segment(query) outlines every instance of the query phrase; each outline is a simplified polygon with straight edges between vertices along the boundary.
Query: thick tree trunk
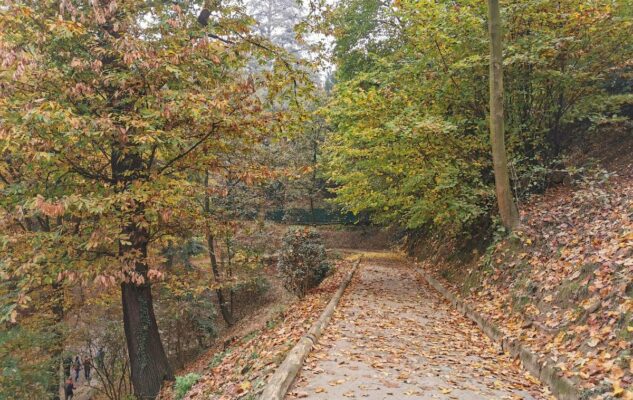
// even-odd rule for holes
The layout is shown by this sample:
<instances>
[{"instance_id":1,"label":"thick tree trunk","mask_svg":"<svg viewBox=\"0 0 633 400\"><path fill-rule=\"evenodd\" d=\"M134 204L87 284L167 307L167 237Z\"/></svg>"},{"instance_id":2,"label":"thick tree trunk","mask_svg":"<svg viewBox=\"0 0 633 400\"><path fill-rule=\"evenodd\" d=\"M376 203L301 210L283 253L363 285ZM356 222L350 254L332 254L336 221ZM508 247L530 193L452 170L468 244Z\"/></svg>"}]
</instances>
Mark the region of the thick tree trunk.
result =
<instances>
[{"instance_id":1,"label":"thick tree trunk","mask_svg":"<svg viewBox=\"0 0 633 400\"><path fill-rule=\"evenodd\" d=\"M509 176L507 158L504 139L504 116L503 105L502 34L500 13L498 0L488 0L489 8L490 58L490 130L497 201L502 222L505 227L510 230L515 229L519 224L518 212L513 200Z\"/></svg>"},{"instance_id":2,"label":"thick tree trunk","mask_svg":"<svg viewBox=\"0 0 633 400\"><path fill-rule=\"evenodd\" d=\"M154 312L150 284L139 285L132 283L122 283L122 298L124 326L131 369L131 378L135 395L141 399L154 399L159 392L164 380L173 380L173 374L161 342Z\"/></svg>"},{"instance_id":3,"label":"thick tree trunk","mask_svg":"<svg viewBox=\"0 0 633 400\"><path fill-rule=\"evenodd\" d=\"M141 399L154 399L159 392L164 380L173 380L174 376L161 341L154 311L151 284L148 278L148 266L146 262L149 239L149 231L138 223L143 220L144 209L142 204L136 203L134 209L130 211L127 222L122 228L122 232L129 240L119 243L119 256L125 259L129 259L133 266L130 276L142 277L142 283L131 279L121 284L124 329L126 338L131 372L131 379L135 395ZM113 175L117 181L129 182L135 179L142 166L142 161L138 155L130 153L120 159L118 153L113 153Z\"/></svg>"},{"instance_id":4,"label":"thick tree trunk","mask_svg":"<svg viewBox=\"0 0 633 400\"><path fill-rule=\"evenodd\" d=\"M131 378L135 395L141 399L154 399L159 392L163 381L173 379L174 377L161 341L154 312L151 285L147 277L148 266L144 261L147 255L148 232L134 223L130 223L124 228L124 233L129 236L129 245L121 245L120 251L122 255L134 255L139 258L135 259L134 272L144 278L144 282L139 284L132 281L122 283L121 287L122 293L123 317L124 327L131 369Z\"/></svg>"},{"instance_id":5,"label":"thick tree trunk","mask_svg":"<svg viewBox=\"0 0 633 400\"><path fill-rule=\"evenodd\" d=\"M216 283L220 283L221 279L218 266L214 243L214 238L208 220L211 211L210 208L210 201L209 194L205 192L204 211L207 219L206 226L206 236L208 252L212 271ZM224 296L222 289L218 287L215 292L217 297L223 319L224 319L228 326L232 326L234 322L233 320L232 313ZM209 174L206 170L205 177L205 191L208 190L209 184Z\"/></svg>"}]
</instances>

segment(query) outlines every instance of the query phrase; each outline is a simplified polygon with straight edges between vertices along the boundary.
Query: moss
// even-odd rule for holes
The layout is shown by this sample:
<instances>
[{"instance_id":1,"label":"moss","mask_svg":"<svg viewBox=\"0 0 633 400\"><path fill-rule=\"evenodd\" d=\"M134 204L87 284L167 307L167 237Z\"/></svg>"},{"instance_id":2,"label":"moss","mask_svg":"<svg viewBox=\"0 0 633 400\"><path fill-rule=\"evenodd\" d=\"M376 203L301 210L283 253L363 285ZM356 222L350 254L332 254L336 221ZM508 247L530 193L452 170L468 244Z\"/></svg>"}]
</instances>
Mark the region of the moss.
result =
<instances>
[{"instance_id":1,"label":"moss","mask_svg":"<svg viewBox=\"0 0 633 400\"><path fill-rule=\"evenodd\" d=\"M629 366L629 363L631 359L631 350L627 349L620 352L615 360L616 364L625 369Z\"/></svg>"},{"instance_id":2,"label":"moss","mask_svg":"<svg viewBox=\"0 0 633 400\"><path fill-rule=\"evenodd\" d=\"M148 353L149 334L151 323L149 305L148 301L142 297L139 300L139 318L140 324L137 333L137 339L138 347L137 351L138 361L141 369L145 369L147 367L150 357Z\"/></svg>"},{"instance_id":3,"label":"moss","mask_svg":"<svg viewBox=\"0 0 633 400\"><path fill-rule=\"evenodd\" d=\"M560 288L556 294L556 303L563 307L567 307L573 303L581 287L578 282L571 281L567 281L562 284Z\"/></svg>"},{"instance_id":4,"label":"moss","mask_svg":"<svg viewBox=\"0 0 633 400\"><path fill-rule=\"evenodd\" d=\"M539 288L539 285L533 281L531 280L527 280L525 287L527 293L531 295L533 295L537 293Z\"/></svg>"},{"instance_id":5,"label":"moss","mask_svg":"<svg viewBox=\"0 0 633 400\"><path fill-rule=\"evenodd\" d=\"M580 270L581 274L580 278L583 278L592 273L599 267L599 265L595 263L587 263L582 266Z\"/></svg>"},{"instance_id":6,"label":"moss","mask_svg":"<svg viewBox=\"0 0 633 400\"><path fill-rule=\"evenodd\" d=\"M581 282L592 273L597 268L597 264L590 263L583 265L580 269L580 275L573 280L567 280L562 283L556 295L556 302L563 307L568 307L589 296L588 284L581 285Z\"/></svg>"},{"instance_id":7,"label":"moss","mask_svg":"<svg viewBox=\"0 0 633 400\"><path fill-rule=\"evenodd\" d=\"M607 383L604 383L599 386L589 390L584 391L580 396L580 400L587 400L594 399L604 394L612 392L612 388L611 384Z\"/></svg>"}]
</instances>

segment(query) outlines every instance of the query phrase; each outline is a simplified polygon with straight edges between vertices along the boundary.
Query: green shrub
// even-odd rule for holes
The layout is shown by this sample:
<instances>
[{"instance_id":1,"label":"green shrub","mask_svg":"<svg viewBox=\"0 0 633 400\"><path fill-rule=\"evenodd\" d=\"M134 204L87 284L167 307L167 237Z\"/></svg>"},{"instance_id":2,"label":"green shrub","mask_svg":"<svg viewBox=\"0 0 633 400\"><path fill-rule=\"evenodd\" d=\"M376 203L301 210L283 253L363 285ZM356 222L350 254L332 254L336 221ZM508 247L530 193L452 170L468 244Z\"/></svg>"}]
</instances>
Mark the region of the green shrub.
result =
<instances>
[{"instance_id":1,"label":"green shrub","mask_svg":"<svg viewBox=\"0 0 633 400\"><path fill-rule=\"evenodd\" d=\"M294 293L300 297L304 296L308 290L318 285L325 277L330 269L330 267L326 259L326 252L323 242L319 233L312 229L306 228L294 228L287 231L283 239L283 243L278 263L278 269L282 278L285 288Z\"/></svg>"},{"instance_id":2,"label":"green shrub","mask_svg":"<svg viewBox=\"0 0 633 400\"><path fill-rule=\"evenodd\" d=\"M199 379L201 375L194 373L190 373L183 376L177 376L176 381L174 387L174 394L176 399L179 400L183 398L186 394Z\"/></svg>"}]
</instances>

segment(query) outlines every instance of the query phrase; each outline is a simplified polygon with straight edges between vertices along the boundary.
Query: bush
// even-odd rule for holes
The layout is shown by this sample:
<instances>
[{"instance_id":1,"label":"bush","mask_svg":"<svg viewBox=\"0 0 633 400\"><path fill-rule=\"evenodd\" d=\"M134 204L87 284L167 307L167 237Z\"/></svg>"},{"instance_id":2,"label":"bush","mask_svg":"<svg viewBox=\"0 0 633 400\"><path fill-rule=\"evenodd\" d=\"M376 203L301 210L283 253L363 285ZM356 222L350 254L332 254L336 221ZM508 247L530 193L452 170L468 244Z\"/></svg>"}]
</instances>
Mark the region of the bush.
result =
<instances>
[{"instance_id":1,"label":"bush","mask_svg":"<svg viewBox=\"0 0 633 400\"><path fill-rule=\"evenodd\" d=\"M176 399L179 400L183 398L186 394L199 379L201 375L194 373L190 373L183 376L177 376L176 381L174 387L174 394Z\"/></svg>"},{"instance_id":2,"label":"bush","mask_svg":"<svg viewBox=\"0 0 633 400\"><path fill-rule=\"evenodd\" d=\"M320 235L315 230L307 228L296 228L288 230L284 236L281 252L278 263L278 268L286 288L300 297L304 296L308 290L318 285L325 277L329 271L330 267L326 259L326 252Z\"/></svg>"}]
</instances>

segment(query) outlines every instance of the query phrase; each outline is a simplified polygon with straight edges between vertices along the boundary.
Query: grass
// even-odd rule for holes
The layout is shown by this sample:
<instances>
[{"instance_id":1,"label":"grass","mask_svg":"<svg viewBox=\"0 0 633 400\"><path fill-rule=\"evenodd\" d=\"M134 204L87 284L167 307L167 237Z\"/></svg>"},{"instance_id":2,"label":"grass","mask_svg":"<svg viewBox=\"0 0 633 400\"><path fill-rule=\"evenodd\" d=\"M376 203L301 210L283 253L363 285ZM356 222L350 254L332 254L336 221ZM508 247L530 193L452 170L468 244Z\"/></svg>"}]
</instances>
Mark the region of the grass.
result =
<instances>
[{"instance_id":1,"label":"grass","mask_svg":"<svg viewBox=\"0 0 633 400\"><path fill-rule=\"evenodd\" d=\"M218 366L222 361L226 355L230 354L232 350L229 348L222 352L218 353L215 354L209 364L210 368L214 368Z\"/></svg>"},{"instance_id":2,"label":"grass","mask_svg":"<svg viewBox=\"0 0 633 400\"><path fill-rule=\"evenodd\" d=\"M200 378L200 375L195 373L190 373L183 376L177 376L174 387L174 395L177 400L181 400L186 394Z\"/></svg>"},{"instance_id":3,"label":"grass","mask_svg":"<svg viewBox=\"0 0 633 400\"><path fill-rule=\"evenodd\" d=\"M240 341L240 343L244 344L248 342L259 335L260 333L260 331L258 330L254 330L243 337Z\"/></svg>"}]
</instances>

